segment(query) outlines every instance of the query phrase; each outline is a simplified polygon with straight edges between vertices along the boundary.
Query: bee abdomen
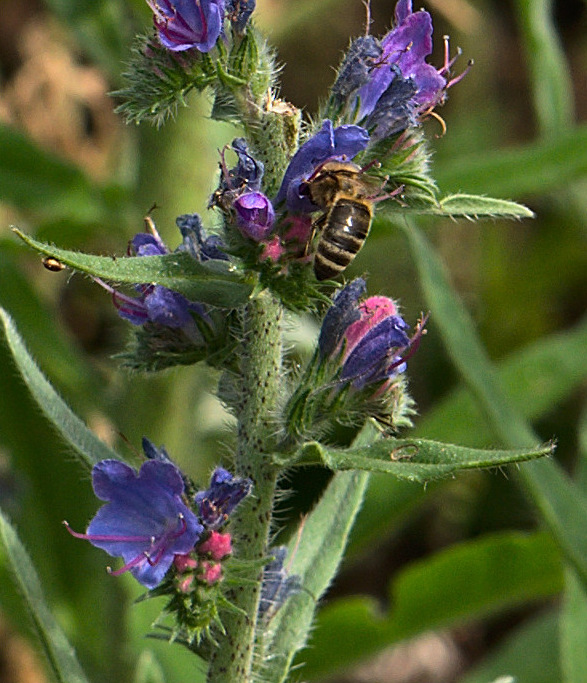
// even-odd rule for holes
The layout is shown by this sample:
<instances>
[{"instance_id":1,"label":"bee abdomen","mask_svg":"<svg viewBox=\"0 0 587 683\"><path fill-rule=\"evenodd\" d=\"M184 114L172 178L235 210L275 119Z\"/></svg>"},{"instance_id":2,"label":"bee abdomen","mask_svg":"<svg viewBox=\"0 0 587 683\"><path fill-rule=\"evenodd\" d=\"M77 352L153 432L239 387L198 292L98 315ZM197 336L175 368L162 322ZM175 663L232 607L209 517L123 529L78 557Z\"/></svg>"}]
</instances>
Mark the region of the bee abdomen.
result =
<instances>
[{"instance_id":1,"label":"bee abdomen","mask_svg":"<svg viewBox=\"0 0 587 683\"><path fill-rule=\"evenodd\" d=\"M372 218L372 210L370 204L351 199L341 198L334 205L326 217L324 227L318 243L314 259L314 270L317 280L323 280L335 277L350 264L363 245L369 232Z\"/></svg>"}]
</instances>

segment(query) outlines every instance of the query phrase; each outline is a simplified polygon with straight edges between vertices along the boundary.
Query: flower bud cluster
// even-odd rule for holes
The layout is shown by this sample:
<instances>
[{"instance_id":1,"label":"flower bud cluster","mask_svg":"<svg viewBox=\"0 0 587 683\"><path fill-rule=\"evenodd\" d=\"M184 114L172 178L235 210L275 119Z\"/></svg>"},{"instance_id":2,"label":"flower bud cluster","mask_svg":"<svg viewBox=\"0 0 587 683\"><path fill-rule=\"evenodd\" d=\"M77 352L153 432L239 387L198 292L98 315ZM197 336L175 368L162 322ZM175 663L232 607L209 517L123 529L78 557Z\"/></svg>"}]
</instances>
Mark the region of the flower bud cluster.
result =
<instances>
[{"instance_id":1,"label":"flower bud cluster","mask_svg":"<svg viewBox=\"0 0 587 683\"><path fill-rule=\"evenodd\" d=\"M128 350L119 356L127 367L145 371L157 370L177 364L190 364L216 353L227 344L227 322L226 315L205 304L189 300L184 296L163 286L150 283L136 284L134 288L138 296L130 296L114 288L99 278L93 279L110 293L119 316L135 326L135 335ZM177 217L176 222L183 239L174 253L187 253L200 263L212 260L223 261L228 260L219 237L215 235L206 236L199 214L187 214ZM162 240L153 221L147 217L146 222L149 232L138 233L129 243L128 254L135 257L161 256L171 253Z\"/></svg>"},{"instance_id":2,"label":"flower bud cluster","mask_svg":"<svg viewBox=\"0 0 587 683\"><path fill-rule=\"evenodd\" d=\"M324 431L332 431L338 423L360 426L368 417L376 418L385 428L395 431L400 427L409 425L412 402L408 394L403 374L407 367L406 361L416 350L424 330L425 320L419 322L411 338L406 331L410 328L399 314L396 303L387 297L377 296L360 301L366 290L365 282L360 277L338 292L324 318L315 355L288 404L286 412L286 430L291 437L319 438Z\"/></svg>"},{"instance_id":3,"label":"flower bud cluster","mask_svg":"<svg viewBox=\"0 0 587 683\"><path fill-rule=\"evenodd\" d=\"M93 466L92 481L96 496L106 502L90 523L85 534L75 532L65 523L69 532L114 556L123 558L124 564L120 569L108 571L116 576L129 572L143 585L155 594L172 596L165 611L176 614L178 625L190 638L199 637L217 617L218 584L223 578L224 564L232 554L231 534L225 530L232 512L253 489L250 479L237 478L219 466L213 473L209 489L192 495L193 485L172 461L164 447L158 448L144 437L143 446L147 459L138 471L118 460L105 460Z\"/></svg>"}]
</instances>

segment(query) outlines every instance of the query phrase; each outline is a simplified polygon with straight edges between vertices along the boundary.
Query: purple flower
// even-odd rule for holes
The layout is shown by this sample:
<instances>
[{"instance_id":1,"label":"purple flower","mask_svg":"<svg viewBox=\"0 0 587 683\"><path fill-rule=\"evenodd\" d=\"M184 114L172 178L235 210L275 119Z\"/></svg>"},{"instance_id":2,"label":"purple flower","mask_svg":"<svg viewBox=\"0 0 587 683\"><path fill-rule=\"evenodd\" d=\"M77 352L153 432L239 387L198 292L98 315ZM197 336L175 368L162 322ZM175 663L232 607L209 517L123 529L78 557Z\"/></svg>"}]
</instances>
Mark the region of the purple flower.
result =
<instances>
[{"instance_id":1,"label":"purple flower","mask_svg":"<svg viewBox=\"0 0 587 683\"><path fill-rule=\"evenodd\" d=\"M112 294L114 303L121 317L137 326L152 323L175 329L181 329L197 344L203 342L202 335L199 331L194 316L211 328L212 322L203 303L189 301L181 294L159 285L149 284L138 284L134 287L140 296L136 297L126 296L98 278L94 278L96 282ZM226 255L220 250L220 239L214 236L206 237L202 227L200 218L196 213L178 217L177 222L183 236L183 242L176 251L186 251L199 261L205 261L212 258L227 259ZM139 257L165 255L169 252L151 220L151 233L138 233L130 242L129 251Z\"/></svg>"},{"instance_id":2,"label":"purple flower","mask_svg":"<svg viewBox=\"0 0 587 683\"><path fill-rule=\"evenodd\" d=\"M356 279L337 294L331 307L325 316L319 339L319 352L322 359L337 358L342 365L340 377L342 381L351 383L354 389L360 390L368 385L390 379L405 371L407 357L416 349L423 331L424 321L418 325L414 335L410 338L406 331L409 327L398 313L395 302L387 297L379 296L370 297L359 304L359 299L365 290L364 280Z\"/></svg>"},{"instance_id":3,"label":"purple flower","mask_svg":"<svg viewBox=\"0 0 587 683\"><path fill-rule=\"evenodd\" d=\"M259 608L260 615L268 620L285 603L288 598L302 590L301 579L299 575L289 575L284 566L285 559L287 555L287 548L283 545L270 550L270 552L275 558L264 567Z\"/></svg>"},{"instance_id":4,"label":"purple flower","mask_svg":"<svg viewBox=\"0 0 587 683\"><path fill-rule=\"evenodd\" d=\"M235 138L230 146L226 146L221 153L220 170L221 170L219 186L210 199L209 207L217 206L226 212L230 211L235 200L241 195L247 192L255 192L260 190L264 172L264 165L250 154L246 140L242 138ZM225 160L225 151L230 148L236 153L238 160L237 164L234 168L229 169Z\"/></svg>"},{"instance_id":5,"label":"purple flower","mask_svg":"<svg viewBox=\"0 0 587 683\"><path fill-rule=\"evenodd\" d=\"M173 464L156 460L149 460L142 465L138 474L134 468L116 460L104 460L94 466L92 473L93 488L97 497L106 502L89 524L86 534L80 534L73 531L66 525L72 535L86 540L115 557L122 557L125 563L123 567L110 573L117 576L129 570L139 582L151 590L160 584L171 565L176 554L186 554L191 552L204 530L196 516L183 502L184 484L180 472Z\"/></svg>"},{"instance_id":6,"label":"purple flower","mask_svg":"<svg viewBox=\"0 0 587 683\"><path fill-rule=\"evenodd\" d=\"M369 82L372 70L380 60L383 50L378 40L372 36L368 35L357 38L352 42L339 71L337 78L332 88L332 96L337 105L341 105L352 94L362 86Z\"/></svg>"},{"instance_id":7,"label":"purple flower","mask_svg":"<svg viewBox=\"0 0 587 683\"><path fill-rule=\"evenodd\" d=\"M275 213L272 205L268 198L260 192L250 192L242 195L235 200L233 207L236 211L237 223L239 229L243 236L258 242L267 238L272 231L275 218Z\"/></svg>"},{"instance_id":8,"label":"purple flower","mask_svg":"<svg viewBox=\"0 0 587 683\"><path fill-rule=\"evenodd\" d=\"M182 51L195 48L201 52L209 52L215 45L222 31L224 16L224 0L146 0L154 15L154 22L161 44L166 48L172 51Z\"/></svg>"},{"instance_id":9,"label":"purple flower","mask_svg":"<svg viewBox=\"0 0 587 683\"><path fill-rule=\"evenodd\" d=\"M276 205L286 199L288 208L291 212L308 213L318 210L311 202L303 190L304 183L320 165L329 160L351 159L367 147L369 140L369 135L365 129L354 125L345 125L333 128L331 120L325 120L321 129L301 146L292 158L285 173L281 186L275 199Z\"/></svg>"},{"instance_id":10,"label":"purple flower","mask_svg":"<svg viewBox=\"0 0 587 683\"><path fill-rule=\"evenodd\" d=\"M228 0L226 11L233 27L237 34L243 34L249 19L256 6L256 0Z\"/></svg>"},{"instance_id":11,"label":"purple flower","mask_svg":"<svg viewBox=\"0 0 587 683\"><path fill-rule=\"evenodd\" d=\"M245 478L238 478L219 466L213 472L208 490L197 493L195 497L195 502L198 507L201 520L207 530L215 530L223 526L227 521L230 514L236 507L252 490L252 480Z\"/></svg>"},{"instance_id":12,"label":"purple flower","mask_svg":"<svg viewBox=\"0 0 587 683\"><path fill-rule=\"evenodd\" d=\"M183 243L177 249L177 251L186 251L192 255L195 259L201 262L205 262L209 260L229 260L227 255L223 250L224 246L221 239L218 235L213 235L207 236L203 227L201 219L199 215L195 213L193 214L185 214L177 217L176 222L183 237Z\"/></svg>"},{"instance_id":13,"label":"purple flower","mask_svg":"<svg viewBox=\"0 0 587 683\"><path fill-rule=\"evenodd\" d=\"M353 112L353 118L370 132L373 140L380 140L417 125L421 116L425 114L444 101L447 89L463 77L464 73L452 80L447 80L454 60L449 57L448 39L445 37L445 62L439 70L425 61L432 51L432 19L424 9L413 13L411 0L398 0L395 10L395 26L379 42L369 36L360 37L352 43L333 88L332 101L338 108L346 101L347 112Z\"/></svg>"},{"instance_id":14,"label":"purple flower","mask_svg":"<svg viewBox=\"0 0 587 683\"><path fill-rule=\"evenodd\" d=\"M328 310L323 320L318 342L321 357L328 357L333 353L341 341L346 330L351 324L360 319L360 314L357 302L366 291L366 281L358 277L346 286L335 295L332 305Z\"/></svg>"}]
</instances>

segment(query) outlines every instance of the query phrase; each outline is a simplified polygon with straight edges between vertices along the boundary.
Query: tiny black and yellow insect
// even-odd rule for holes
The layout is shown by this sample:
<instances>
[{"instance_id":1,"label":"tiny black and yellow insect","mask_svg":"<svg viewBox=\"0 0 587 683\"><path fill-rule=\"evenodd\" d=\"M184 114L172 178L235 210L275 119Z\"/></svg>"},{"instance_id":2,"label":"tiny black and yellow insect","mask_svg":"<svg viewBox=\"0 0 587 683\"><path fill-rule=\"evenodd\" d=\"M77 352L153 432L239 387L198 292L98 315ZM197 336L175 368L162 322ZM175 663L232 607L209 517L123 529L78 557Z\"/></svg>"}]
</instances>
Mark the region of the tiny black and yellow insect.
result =
<instances>
[{"instance_id":1,"label":"tiny black and yellow insect","mask_svg":"<svg viewBox=\"0 0 587 683\"><path fill-rule=\"evenodd\" d=\"M63 270L67 267L63 263L53 257L47 257L42 258L42 263L45 268L53 272L58 272Z\"/></svg>"}]
</instances>

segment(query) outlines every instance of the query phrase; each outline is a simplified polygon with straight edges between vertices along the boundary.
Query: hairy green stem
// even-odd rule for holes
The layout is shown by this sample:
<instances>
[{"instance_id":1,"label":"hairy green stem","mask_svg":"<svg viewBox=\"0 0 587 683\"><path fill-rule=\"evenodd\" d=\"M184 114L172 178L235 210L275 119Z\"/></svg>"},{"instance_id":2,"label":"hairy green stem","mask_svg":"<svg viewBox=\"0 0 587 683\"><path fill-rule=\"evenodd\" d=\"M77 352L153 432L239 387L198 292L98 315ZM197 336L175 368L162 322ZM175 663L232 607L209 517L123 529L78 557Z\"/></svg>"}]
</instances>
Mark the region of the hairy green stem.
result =
<instances>
[{"instance_id":1,"label":"hairy green stem","mask_svg":"<svg viewBox=\"0 0 587 683\"><path fill-rule=\"evenodd\" d=\"M244 313L244 332L242 366L242 393L238 429L238 447L236 459L236 473L251 478L254 484L252 496L235 510L231 526L235 555L242 560L258 560L266 557L272 518L272 509L278 471L270 456L275 445L276 427L274 420L281 378L281 359L282 353L281 330L282 308L278 301L267 291L263 291L246 306ZM219 640L219 646L215 649L207 678L210 683L248 683L252 680L253 654L262 575L262 569L256 569L250 579L227 593L227 597L240 611L223 614L223 621L227 634Z\"/></svg>"}]
</instances>

